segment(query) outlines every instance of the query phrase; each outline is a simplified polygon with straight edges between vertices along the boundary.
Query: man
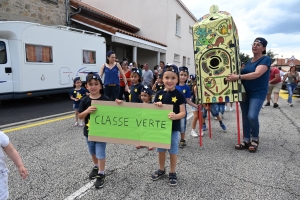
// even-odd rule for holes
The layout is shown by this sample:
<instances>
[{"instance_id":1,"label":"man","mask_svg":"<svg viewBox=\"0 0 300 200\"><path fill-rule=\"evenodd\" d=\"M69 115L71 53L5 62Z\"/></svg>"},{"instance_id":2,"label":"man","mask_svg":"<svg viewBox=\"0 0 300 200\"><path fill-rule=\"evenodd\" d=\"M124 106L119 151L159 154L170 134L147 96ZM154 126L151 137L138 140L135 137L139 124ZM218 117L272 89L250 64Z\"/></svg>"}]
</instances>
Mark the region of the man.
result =
<instances>
[{"instance_id":1,"label":"man","mask_svg":"<svg viewBox=\"0 0 300 200\"><path fill-rule=\"evenodd\" d=\"M152 88L153 74L154 73L150 70L149 69L148 63L145 63L143 68L144 70L142 74L142 83L144 86L148 86L148 88Z\"/></svg>"},{"instance_id":2,"label":"man","mask_svg":"<svg viewBox=\"0 0 300 200\"><path fill-rule=\"evenodd\" d=\"M273 91L274 99L274 103L273 107L276 108L280 105L277 104L279 98L279 94L281 87L282 83L281 81L280 72L278 68L277 69L275 64L272 64L270 68L269 86L268 88L267 99L267 104L266 102L265 106L270 106L270 102L271 96L272 91Z\"/></svg>"}]
</instances>

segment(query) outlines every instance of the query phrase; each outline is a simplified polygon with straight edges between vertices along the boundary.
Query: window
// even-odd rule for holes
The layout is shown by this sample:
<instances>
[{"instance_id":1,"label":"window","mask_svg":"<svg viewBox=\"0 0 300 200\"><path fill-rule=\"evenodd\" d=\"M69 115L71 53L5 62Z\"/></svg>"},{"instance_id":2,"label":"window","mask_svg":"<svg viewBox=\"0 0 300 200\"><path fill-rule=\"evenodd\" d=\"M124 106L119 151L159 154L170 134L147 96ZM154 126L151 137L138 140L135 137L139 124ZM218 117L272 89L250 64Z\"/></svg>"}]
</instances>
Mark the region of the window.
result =
<instances>
[{"instance_id":1,"label":"window","mask_svg":"<svg viewBox=\"0 0 300 200\"><path fill-rule=\"evenodd\" d=\"M46 46L37 45L25 44L26 54L26 61L29 62L38 62L47 63L51 63L53 62L52 55L52 47Z\"/></svg>"},{"instance_id":2,"label":"window","mask_svg":"<svg viewBox=\"0 0 300 200\"><path fill-rule=\"evenodd\" d=\"M181 36L181 17L178 15L176 15L176 30L175 34L178 36Z\"/></svg>"},{"instance_id":3,"label":"window","mask_svg":"<svg viewBox=\"0 0 300 200\"><path fill-rule=\"evenodd\" d=\"M5 64L7 63L7 59L6 46L4 42L2 41L0 41L0 64Z\"/></svg>"},{"instance_id":4,"label":"window","mask_svg":"<svg viewBox=\"0 0 300 200\"><path fill-rule=\"evenodd\" d=\"M192 26L189 26L189 32L192 33Z\"/></svg>"},{"instance_id":5,"label":"window","mask_svg":"<svg viewBox=\"0 0 300 200\"><path fill-rule=\"evenodd\" d=\"M83 63L86 64L96 64L96 52L94 51L87 50L83 50Z\"/></svg>"},{"instance_id":6,"label":"window","mask_svg":"<svg viewBox=\"0 0 300 200\"><path fill-rule=\"evenodd\" d=\"M179 62L180 62L180 55L176 54L174 54L174 61Z\"/></svg>"},{"instance_id":7,"label":"window","mask_svg":"<svg viewBox=\"0 0 300 200\"><path fill-rule=\"evenodd\" d=\"M190 64L190 58L187 59L187 64Z\"/></svg>"}]
</instances>

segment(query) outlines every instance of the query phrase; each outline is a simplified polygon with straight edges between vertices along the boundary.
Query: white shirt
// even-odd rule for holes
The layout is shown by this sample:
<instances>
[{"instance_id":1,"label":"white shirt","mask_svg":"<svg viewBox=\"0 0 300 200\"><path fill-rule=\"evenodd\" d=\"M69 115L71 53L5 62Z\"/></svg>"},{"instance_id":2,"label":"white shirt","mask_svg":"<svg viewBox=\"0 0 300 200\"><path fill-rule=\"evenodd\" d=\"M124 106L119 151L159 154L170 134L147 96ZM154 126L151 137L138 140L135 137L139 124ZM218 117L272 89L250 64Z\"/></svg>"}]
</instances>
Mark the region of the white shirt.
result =
<instances>
[{"instance_id":1,"label":"white shirt","mask_svg":"<svg viewBox=\"0 0 300 200\"><path fill-rule=\"evenodd\" d=\"M7 160L6 155L3 149L3 147L7 147L9 143L9 139L8 136L1 131L0 132L0 144L2 148L0 148L0 174L2 170L7 170L6 162Z\"/></svg>"}]
</instances>

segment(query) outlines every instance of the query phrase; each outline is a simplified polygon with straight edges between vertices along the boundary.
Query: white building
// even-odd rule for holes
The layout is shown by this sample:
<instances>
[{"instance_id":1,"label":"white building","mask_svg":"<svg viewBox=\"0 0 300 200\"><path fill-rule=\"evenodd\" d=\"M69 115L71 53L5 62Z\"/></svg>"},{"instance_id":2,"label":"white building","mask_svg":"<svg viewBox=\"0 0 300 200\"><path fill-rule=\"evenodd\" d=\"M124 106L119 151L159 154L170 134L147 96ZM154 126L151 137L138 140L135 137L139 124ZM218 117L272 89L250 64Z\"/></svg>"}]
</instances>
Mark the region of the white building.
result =
<instances>
[{"instance_id":1,"label":"white building","mask_svg":"<svg viewBox=\"0 0 300 200\"><path fill-rule=\"evenodd\" d=\"M194 71L194 54L193 45L192 26L196 23L197 19L193 15L180 0L153 0L149 1L133 0L122 1L118 0L112 0L108 1L102 0L70 0L70 5L74 14L69 15L73 26L88 30L92 29L101 32L106 39L107 49L113 49L116 53L118 59L121 60L125 57L131 61L135 61L141 64L148 63L151 69L162 60L166 63L173 63L179 66L187 66L192 74Z\"/></svg>"}]
</instances>

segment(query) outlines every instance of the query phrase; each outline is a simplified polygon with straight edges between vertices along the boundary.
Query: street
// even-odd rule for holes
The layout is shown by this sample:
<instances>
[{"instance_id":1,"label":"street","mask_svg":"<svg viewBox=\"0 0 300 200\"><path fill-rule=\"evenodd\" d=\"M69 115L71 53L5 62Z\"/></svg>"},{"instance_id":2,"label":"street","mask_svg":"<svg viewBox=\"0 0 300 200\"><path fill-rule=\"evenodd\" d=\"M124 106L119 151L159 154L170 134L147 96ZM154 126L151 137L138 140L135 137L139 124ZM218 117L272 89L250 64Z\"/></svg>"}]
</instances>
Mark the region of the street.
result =
<instances>
[{"instance_id":1,"label":"street","mask_svg":"<svg viewBox=\"0 0 300 200\"><path fill-rule=\"evenodd\" d=\"M153 181L149 177L158 167L158 157L156 151L149 151L145 148L137 150L133 145L107 144L106 181L103 189L96 190L93 186L93 181L88 180L88 174L93 166L88 151L82 128L73 126L74 122L73 114L64 116L2 129L10 138L10 140L20 154L29 173L28 179L22 181L12 161L8 159L10 199L82 199L86 200L101 199L248 199L300 199L300 133L300 99L294 98L294 107L289 107L284 99L280 98L279 103L279 108L265 107L260 113L260 142L257 153L250 153L246 150L241 151L235 150L234 146L237 142L237 130L235 109L231 112L226 112L223 122L227 127L227 132L223 131L216 120L212 119L213 138L209 139L207 130L203 137L203 146L199 147L199 138L190 137L192 116L189 106L186 140L187 140L187 147L179 150L177 170L178 182L177 187L170 187L167 177L161 180ZM166 170L169 171L169 156L167 156ZM66 108L71 107L71 101Z\"/></svg>"}]
</instances>

